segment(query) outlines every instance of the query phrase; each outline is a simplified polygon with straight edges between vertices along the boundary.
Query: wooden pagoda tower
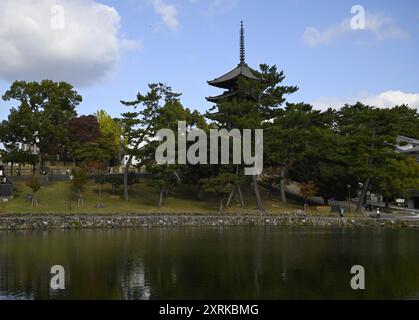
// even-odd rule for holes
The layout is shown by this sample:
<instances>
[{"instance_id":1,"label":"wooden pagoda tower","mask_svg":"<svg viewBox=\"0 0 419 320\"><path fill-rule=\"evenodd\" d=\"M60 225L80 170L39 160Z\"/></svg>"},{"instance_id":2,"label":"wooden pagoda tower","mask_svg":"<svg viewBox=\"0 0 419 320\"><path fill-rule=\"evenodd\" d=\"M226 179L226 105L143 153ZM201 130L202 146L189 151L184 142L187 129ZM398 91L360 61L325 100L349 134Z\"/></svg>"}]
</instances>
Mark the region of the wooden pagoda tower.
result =
<instances>
[{"instance_id":1,"label":"wooden pagoda tower","mask_svg":"<svg viewBox=\"0 0 419 320\"><path fill-rule=\"evenodd\" d=\"M223 99L229 98L230 99L237 94L238 80L241 77L252 80L260 80L255 76L256 72L246 64L245 59L245 43L243 21L241 21L240 38L240 62L237 67L230 71L224 75L213 80L207 82L209 85L226 90L220 95L212 97L207 97L206 99L211 102L216 103Z\"/></svg>"}]
</instances>

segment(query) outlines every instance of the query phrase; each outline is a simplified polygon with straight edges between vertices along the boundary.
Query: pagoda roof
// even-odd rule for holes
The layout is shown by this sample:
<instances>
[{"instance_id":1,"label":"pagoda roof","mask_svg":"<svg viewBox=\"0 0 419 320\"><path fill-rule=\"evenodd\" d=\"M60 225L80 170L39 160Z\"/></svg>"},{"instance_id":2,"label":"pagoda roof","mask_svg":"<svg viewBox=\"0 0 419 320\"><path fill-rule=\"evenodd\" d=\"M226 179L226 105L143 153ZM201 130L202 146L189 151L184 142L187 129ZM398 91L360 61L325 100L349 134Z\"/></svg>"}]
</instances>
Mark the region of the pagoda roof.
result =
<instances>
[{"instance_id":1,"label":"pagoda roof","mask_svg":"<svg viewBox=\"0 0 419 320\"><path fill-rule=\"evenodd\" d=\"M209 97L206 98L207 101L215 103L219 102L222 99L234 96L237 93L233 91L227 91L222 94L217 96Z\"/></svg>"},{"instance_id":2,"label":"pagoda roof","mask_svg":"<svg viewBox=\"0 0 419 320\"><path fill-rule=\"evenodd\" d=\"M240 76L242 76L248 79L259 80L259 78L255 75L255 71L251 68L245 63L240 63L236 68L232 70L220 77L208 82L209 85L221 88L228 89L232 87Z\"/></svg>"}]
</instances>

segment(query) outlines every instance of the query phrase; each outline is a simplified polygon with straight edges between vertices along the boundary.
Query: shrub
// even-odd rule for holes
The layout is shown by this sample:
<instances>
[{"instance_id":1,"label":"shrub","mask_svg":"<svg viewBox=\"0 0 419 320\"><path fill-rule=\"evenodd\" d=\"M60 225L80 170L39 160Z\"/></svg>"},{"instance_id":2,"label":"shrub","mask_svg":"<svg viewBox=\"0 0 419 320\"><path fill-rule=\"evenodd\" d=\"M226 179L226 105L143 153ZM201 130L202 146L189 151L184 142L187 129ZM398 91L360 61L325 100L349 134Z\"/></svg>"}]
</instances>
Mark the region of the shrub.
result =
<instances>
[{"instance_id":1,"label":"shrub","mask_svg":"<svg viewBox=\"0 0 419 320\"><path fill-rule=\"evenodd\" d=\"M26 184L32 191L34 195L38 192L41 187L41 180L39 175L32 175L27 178Z\"/></svg>"},{"instance_id":2,"label":"shrub","mask_svg":"<svg viewBox=\"0 0 419 320\"><path fill-rule=\"evenodd\" d=\"M76 169L73 174L73 187L78 190L82 191L84 186L87 182L87 178L88 180L87 174L85 169L79 168L80 169Z\"/></svg>"},{"instance_id":3,"label":"shrub","mask_svg":"<svg viewBox=\"0 0 419 320\"><path fill-rule=\"evenodd\" d=\"M39 175L32 175L27 178L26 185L32 190L33 194L31 201L32 205L36 207L38 204L38 202L36 196L35 196L38 191L40 190L41 186L41 179Z\"/></svg>"}]
</instances>

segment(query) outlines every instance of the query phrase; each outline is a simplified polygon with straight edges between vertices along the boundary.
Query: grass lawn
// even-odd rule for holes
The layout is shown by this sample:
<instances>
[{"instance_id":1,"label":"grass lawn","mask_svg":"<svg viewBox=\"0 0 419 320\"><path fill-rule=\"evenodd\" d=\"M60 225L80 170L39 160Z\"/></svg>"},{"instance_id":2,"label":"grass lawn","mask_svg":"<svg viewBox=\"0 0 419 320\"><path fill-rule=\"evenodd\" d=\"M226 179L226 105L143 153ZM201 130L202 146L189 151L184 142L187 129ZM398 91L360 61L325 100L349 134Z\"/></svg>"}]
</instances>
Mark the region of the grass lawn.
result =
<instances>
[{"instance_id":1,"label":"grass lawn","mask_svg":"<svg viewBox=\"0 0 419 320\"><path fill-rule=\"evenodd\" d=\"M100 197L98 193L98 187L92 183L87 184L83 193L84 206L78 206L76 201L72 201L70 211L70 182L58 182L43 186L37 194L38 206L32 207L30 201L25 199L25 194L31 194L31 190L22 182L15 183L14 199L0 205L0 215L11 214L22 214L26 213L39 214L125 214L129 213L136 214L177 214L181 213L202 214L218 214L219 202L208 194L207 201L198 201L194 188L186 186L176 187L164 200L162 209L157 207L158 192L155 188L148 186L144 180L143 182L130 187L130 200L127 202L122 199L122 189L113 195L111 185L105 185ZM255 200L250 191L245 191L245 198L246 208L242 209L233 201L231 206L222 213L226 214L254 214L256 210ZM267 211L272 214L280 214L302 208L298 205L284 204L275 199L269 199L264 194L264 204ZM95 207L99 203L104 205L104 209Z\"/></svg>"}]
</instances>

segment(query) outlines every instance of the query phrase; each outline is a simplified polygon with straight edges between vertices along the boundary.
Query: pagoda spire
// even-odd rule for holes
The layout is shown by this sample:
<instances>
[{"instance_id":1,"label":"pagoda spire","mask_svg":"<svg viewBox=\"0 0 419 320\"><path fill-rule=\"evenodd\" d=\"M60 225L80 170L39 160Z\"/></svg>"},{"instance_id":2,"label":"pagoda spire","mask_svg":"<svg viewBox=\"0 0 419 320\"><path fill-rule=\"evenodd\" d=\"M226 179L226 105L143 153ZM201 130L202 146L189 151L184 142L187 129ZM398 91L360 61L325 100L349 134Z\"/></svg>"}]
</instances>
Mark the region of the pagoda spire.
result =
<instances>
[{"instance_id":1,"label":"pagoda spire","mask_svg":"<svg viewBox=\"0 0 419 320\"><path fill-rule=\"evenodd\" d=\"M243 65L245 64L245 43L244 30L243 21L241 21L240 39L240 64Z\"/></svg>"},{"instance_id":2,"label":"pagoda spire","mask_svg":"<svg viewBox=\"0 0 419 320\"><path fill-rule=\"evenodd\" d=\"M257 75L257 72L247 65L245 61L245 42L243 21L241 21L240 38L240 63L232 70L223 75L208 82L209 85L220 88L226 89L222 94L217 96L211 97L207 97L206 99L211 102L217 103L223 99L231 99L237 95L238 89L238 78L243 77L246 79L254 81L260 81ZM252 99L254 97L249 97Z\"/></svg>"}]
</instances>

